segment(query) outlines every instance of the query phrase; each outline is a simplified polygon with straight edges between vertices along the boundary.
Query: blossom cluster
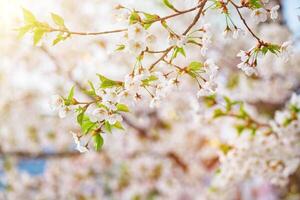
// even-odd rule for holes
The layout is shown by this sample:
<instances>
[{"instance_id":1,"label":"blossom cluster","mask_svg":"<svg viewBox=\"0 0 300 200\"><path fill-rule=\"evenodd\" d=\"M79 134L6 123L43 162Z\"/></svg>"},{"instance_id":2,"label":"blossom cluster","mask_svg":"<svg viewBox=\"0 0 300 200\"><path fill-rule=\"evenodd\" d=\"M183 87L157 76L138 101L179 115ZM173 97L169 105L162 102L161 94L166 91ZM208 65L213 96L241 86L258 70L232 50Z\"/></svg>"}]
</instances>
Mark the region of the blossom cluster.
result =
<instances>
[{"instance_id":1,"label":"blossom cluster","mask_svg":"<svg viewBox=\"0 0 300 200\"><path fill-rule=\"evenodd\" d=\"M244 199L244 195L257 194L265 187L274 199L278 191L285 193L290 179L299 166L299 96L294 93L285 110L277 111L299 86L299 56L294 51L289 32L284 25L277 23L279 7L272 2L259 0L247 1L164 0L149 2L112 1L106 2L82 2L78 13L64 3L60 7L68 13L56 8L49 8L65 16L51 13L52 23L47 23L37 19L45 13L24 9L24 25L18 30L24 41L11 40L10 52L0 56L4 69L0 67L0 89L1 95L0 106L5 112L0 128L0 134L4 141L0 150L18 158L28 154L32 158L49 158L43 176L29 177L27 173L19 169L18 159L5 159L2 164L5 174L0 179L4 186L3 198L14 199L30 198L53 199L192 199ZM94 32L79 32L70 27L83 27L89 30L107 27L108 31ZM50 97L51 111L40 107L52 93L60 94ZM25 78L39 81L26 88L21 80ZM28 46L28 33L33 33L33 40L37 47ZM18 71L26 65L28 72ZM266 193L261 199L272 199ZM236 63L237 53L241 60L240 64ZM19 66L16 74L11 66ZM55 47L48 47L49 38ZM64 120L56 119L55 112ZM246 182L253 185L243 187ZM92 146L98 152L90 151ZM108 16L115 13L110 21ZM83 41L79 36L88 38Z\"/></svg>"}]
</instances>

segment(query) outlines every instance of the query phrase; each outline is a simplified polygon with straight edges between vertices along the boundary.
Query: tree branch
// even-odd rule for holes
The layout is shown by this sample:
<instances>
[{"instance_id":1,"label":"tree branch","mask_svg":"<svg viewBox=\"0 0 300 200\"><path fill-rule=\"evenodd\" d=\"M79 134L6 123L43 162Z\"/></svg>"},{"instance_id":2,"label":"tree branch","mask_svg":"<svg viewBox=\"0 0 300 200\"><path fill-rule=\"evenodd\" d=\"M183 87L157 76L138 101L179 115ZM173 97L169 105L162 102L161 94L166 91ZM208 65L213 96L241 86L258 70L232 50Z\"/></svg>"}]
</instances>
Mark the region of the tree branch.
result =
<instances>
[{"instance_id":1,"label":"tree branch","mask_svg":"<svg viewBox=\"0 0 300 200\"><path fill-rule=\"evenodd\" d=\"M208 0L203 0L201 4L199 4L199 8L200 8L197 14L194 18L193 21L189 26L184 32L183 35L186 35L199 20L201 16L203 10L207 1Z\"/></svg>"}]
</instances>

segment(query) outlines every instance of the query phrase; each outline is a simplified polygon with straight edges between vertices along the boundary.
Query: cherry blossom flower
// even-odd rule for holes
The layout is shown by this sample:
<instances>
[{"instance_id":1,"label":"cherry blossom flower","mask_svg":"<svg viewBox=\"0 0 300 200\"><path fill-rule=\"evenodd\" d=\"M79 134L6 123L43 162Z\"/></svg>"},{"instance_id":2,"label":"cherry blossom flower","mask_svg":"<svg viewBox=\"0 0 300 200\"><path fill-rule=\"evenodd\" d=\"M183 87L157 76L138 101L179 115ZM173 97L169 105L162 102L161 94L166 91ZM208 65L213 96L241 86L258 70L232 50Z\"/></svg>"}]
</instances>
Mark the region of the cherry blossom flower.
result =
<instances>
[{"instance_id":1,"label":"cherry blossom flower","mask_svg":"<svg viewBox=\"0 0 300 200\"><path fill-rule=\"evenodd\" d=\"M141 41L145 41L147 34L147 33L144 28L143 26L138 23L132 25L130 25L128 29L128 34L129 40Z\"/></svg>"},{"instance_id":2,"label":"cherry blossom flower","mask_svg":"<svg viewBox=\"0 0 300 200\"><path fill-rule=\"evenodd\" d=\"M143 50L144 51L146 49L146 45L144 41L129 40L128 43L128 47L129 53L130 51L133 55L137 56L141 54Z\"/></svg>"},{"instance_id":3,"label":"cherry blossom flower","mask_svg":"<svg viewBox=\"0 0 300 200\"><path fill-rule=\"evenodd\" d=\"M298 108L300 108L300 96L295 93L292 94L292 95L289 103L294 106Z\"/></svg>"},{"instance_id":4,"label":"cherry blossom flower","mask_svg":"<svg viewBox=\"0 0 300 200\"><path fill-rule=\"evenodd\" d=\"M67 112L70 110L65 105L64 100L61 96L57 95L53 95L51 98L50 106L53 111L58 111L59 117L61 118L65 118L67 114Z\"/></svg>"},{"instance_id":5,"label":"cherry blossom flower","mask_svg":"<svg viewBox=\"0 0 300 200\"><path fill-rule=\"evenodd\" d=\"M278 17L278 11L280 7L281 6L277 5L273 7L272 6L270 13L270 15L271 19L276 20Z\"/></svg>"},{"instance_id":6,"label":"cherry blossom flower","mask_svg":"<svg viewBox=\"0 0 300 200\"><path fill-rule=\"evenodd\" d=\"M224 33L222 33L225 38L227 38L232 37L233 33L231 29L227 26L225 30L222 32Z\"/></svg>"},{"instance_id":7,"label":"cherry blossom flower","mask_svg":"<svg viewBox=\"0 0 300 200\"><path fill-rule=\"evenodd\" d=\"M120 114L116 114L114 113L109 115L108 115L107 119L106 119L109 123L113 125L114 124L117 122L122 122L123 119L121 115Z\"/></svg>"},{"instance_id":8,"label":"cherry blossom flower","mask_svg":"<svg viewBox=\"0 0 300 200\"><path fill-rule=\"evenodd\" d=\"M93 122L98 122L96 121L100 122L108 118L108 113L106 109L102 107L100 108L98 108L93 111L90 115L90 120Z\"/></svg>"},{"instance_id":9,"label":"cherry blossom flower","mask_svg":"<svg viewBox=\"0 0 300 200\"><path fill-rule=\"evenodd\" d=\"M245 36L245 31L243 29L237 28L233 31L233 36L232 34L233 39L238 39L240 37Z\"/></svg>"},{"instance_id":10,"label":"cherry blossom flower","mask_svg":"<svg viewBox=\"0 0 300 200\"><path fill-rule=\"evenodd\" d=\"M260 9L256 9L252 11L251 16L257 24L261 22L265 22L267 19L267 11L263 8L258 8Z\"/></svg>"},{"instance_id":11,"label":"cherry blossom flower","mask_svg":"<svg viewBox=\"0 0 300 200\"><path fill-rule=\"evenodd\" d=\"M80 139L76 133L72 132L71 133L73 138L76 145L76 150L77 150L81 153L85 153L89 151L89 150L86 146L82 146L80 140Z\"/></svg>"},{"instance_id":12,"label":"cherry blossom flower","mask_svg":"<svg viewBox=\"0 0 300 200\"><path fill-rule=\"evenodd\" d=\"M243 71L244 71L247 76L257 75L258 73L257 69L254 67L250 65L246 62L243 62L237 65L237 67Z\"/></svg>"},{"instance_id":13,"label":"cherry blossom flower","mask_svg":"<svg viewBox=\"0 0 300 200\"><path fill-rule=\"evenodd\" d=\"M183 47L187 44L188 38L187 36L183 35L173 35L171 34L168 39L168 44L171 46Z\"/></svg>"},{"instance_id":14,"label":"cherry blossom flower","mask_svg":"<svg viewBox=\"0 0 300 200\"><path fill-rule=\"evenodd\" d=\"M292 52L292 42L290 41L286 41L288 42L284 42L281 46L280 53L280 57L286 62L288 62L291 56Z\"/></svg>"}]
</instances>

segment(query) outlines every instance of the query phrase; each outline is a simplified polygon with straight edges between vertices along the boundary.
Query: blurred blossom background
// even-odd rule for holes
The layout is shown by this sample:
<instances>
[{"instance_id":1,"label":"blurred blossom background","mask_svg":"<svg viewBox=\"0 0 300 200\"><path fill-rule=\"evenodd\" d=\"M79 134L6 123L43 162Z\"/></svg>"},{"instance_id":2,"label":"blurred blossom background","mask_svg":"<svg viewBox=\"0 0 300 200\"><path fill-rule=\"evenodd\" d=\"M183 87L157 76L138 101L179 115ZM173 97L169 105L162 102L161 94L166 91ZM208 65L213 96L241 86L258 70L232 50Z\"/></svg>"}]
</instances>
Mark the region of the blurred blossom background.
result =
<instances>
[{"instance_id":1,"label":"blurred blossom background","mask_svg":"<svg viewBox=\"0 0 300 200\"><path fill-rule=\"evenodd\" d=\"M124 23L117 20L118 11L113 8L120 3L129 7L163 16L172 13L158 0L81 0L0 0L0 199L7 200L31 199L42 200L62 199L87 200L93 199L122 200L153 200L160 199L185 200L230 199L255 200L300 199L300 173L299 169L289 177L289 182L283 187L275 186L261 176L244 178L220 191L214 191L211 185L219 165L219 157L217 145L221 140L233 141L235 137L231 120L222 120L216 123L208 123L201 117L207 112L197 105L197 98L193 96L195 92L195 84L190 81L183 82L180 89L176 90L156 109L150 109L148 105L142 103L136 106L128 117L129 123L125 125L125 131L118 131L104 135L105 143L100 153L92 151L82 154L75 150L75 145L70 131L80 131L74 116L70 115L61 120L49 107L49 100L52 94L66 95L73 85L86 84L88 80L97 82L96 72L120 81L128 73L136 60L125 52L115 52L116 45L122 42L122 34L102 36L74 36L52 47L54 35L48 34L37 46L33 46L32 37L29 33L21 39L17 38L16 28L22 26L23 20L22 7L30 10L39 20L49 22L51 12L61 15L70 29L84 32L110 30L124 27ZM297 51L289 63L284 64L271 56L266 56L259 64L259 71L263 76L257 80L246 77L235 67L240 61L235 57L239 50L249 48L253 41L248 35L241 39L233 41L223 38L224 18L215 12L208 12L204 19L212 24L212 32L214 45L209 52L210 57L214 58L221 70L218 81L221 85L222 94L247 102L252 113L259 118L264 118L274 115L275 111L281 109L292 93L300 91L300 55ZM259 25L249 22L259 35L267 40L281 43L290 39L297 44L300 36L300 0L295 0L272 1L281 5L279 20L267 22ZM194 13L171 19L169 24L180 31L194 18ZM154 45L158 50L165 46L168 35L158 26L153 26L150 31L160 36ZM193 0L172 0L176 6L183 9L193 7L198 2ZM200 52L193 47L186 50L190 59L201 58ZM78 98L85 99L84 94L76 87ZM178 62L185 64L184 58ZM238 167L230 170L241 170Z\"/></svg>"}]
</instances>

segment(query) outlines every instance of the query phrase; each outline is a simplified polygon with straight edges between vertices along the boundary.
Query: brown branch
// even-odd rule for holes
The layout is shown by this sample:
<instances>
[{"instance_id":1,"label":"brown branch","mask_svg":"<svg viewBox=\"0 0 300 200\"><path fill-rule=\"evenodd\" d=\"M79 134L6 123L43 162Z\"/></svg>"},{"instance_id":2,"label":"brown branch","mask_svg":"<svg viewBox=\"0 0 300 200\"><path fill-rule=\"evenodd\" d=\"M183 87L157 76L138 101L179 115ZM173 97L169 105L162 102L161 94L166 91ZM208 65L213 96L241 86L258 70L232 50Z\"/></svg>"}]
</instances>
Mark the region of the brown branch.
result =
<instances>
[{"instance_id":1,"label":"brown branch","mask_svg":"<svg viewBox=\"0 0 300 200\"><path fill-rule=\"evenodd\" d=\"M52 28L48 31L51 32L58 32L67 33L73 35L102 35L115 33L124 32L128 30L129 29L120 29L108 31L96 32L81 32L71 31L64 29L60 29ZM195 7L182 11L178 11L177 13L163 17L156 19L155 19L151 21L147 21L147 23L154 23L159 21L163 21L181 15L191 12L201 7L201 4Z\"/></svg>"},{"instance_id":2,"label":"brown branch","mask_svg":"<svg viewBox=\"0 0 300 200\"><path fill-rule=\"evenodd\" d=\"M73 35L103 35L107 34L116 33L127 31L127 29L120 29L108 31L98 32L78 32L72 31L61 29L51 29L50 32L60 32L67 33Z\"/></svg>"},{"instance_id":3,"label":"brown branch","mask_svg":"<svg viewBox=\"0 0 300 200\"><path fill-rule=\"evenodd\" d=\"M259 37L254 33L248 25L245 19L242 15L239 9L240 9L240 7L230 0L231 3L235 8L239 16L243 23L251 34L258 42L260 44L262 44L263 43Z\"/></svg>"},{"instance_id":4,"label":"brown branch","mask_svg":"<svg viewBox=\"0 0 300 200\"><path fill-rule=\"evenodd\" d=\"M187 172L189 170L189 166L174 152L168 152L166 155L166 157L170 159L185 172Z\"/></svg>"},{"instance_id":5,"label":"brown branch","mask_svg":"<svg viewBox=\"0 0 300 200\"><path fill-rule=\"evenodd\" d=\"M164 60L164 59L167 55L173 48L173 46L169 47L166 51L165 49L165 53L156 61L149 67L149 71L151 71L155 66L156 65L161 61Z\"/></svg>"},{"instance_id":6,"label":"brown branch","mask_svg":"<svg viewBox=\"0 0 300 200\"><path fill-rule=\"evenodd\" d=\"M40 152L36 153L34 152L16 151L7 151L9 152L0 151L0 158L10 157L26 159L55 159L69 157L74 157L82 155L82 154L76 151L67 151L50 153L44 152Z\"/></svg>"},{"instance_id":7,"label":"brown branch","mask_svg":"<svg viewBox=\"0 0 300 200\"><path fill-rule=\"evenodd\" d=\"M163 21L174 17L188 13L193 11L196 10L201 7L201 4L200 4L195 7L182 11L179 12L171 15L166 16L161 18L155 19L151 21L147 21L147 23L153 23L159 21Z\"/></svg>"},{"instance_id":8,"label":"brown branch","mask_svg":"<svg viewBox=\"0 0 300 200\"><path fill-rule=\"evenodd\" d=\"M207 3L207 0L203 0L201 4L199 4L199 8L200 8L197 14L194 18L193 21L189 26L184 32L183 35L186 35L199 20L201 16L201 15L206 3Z\"/></svg>"}]
</instances>

